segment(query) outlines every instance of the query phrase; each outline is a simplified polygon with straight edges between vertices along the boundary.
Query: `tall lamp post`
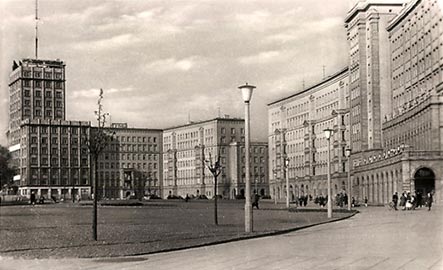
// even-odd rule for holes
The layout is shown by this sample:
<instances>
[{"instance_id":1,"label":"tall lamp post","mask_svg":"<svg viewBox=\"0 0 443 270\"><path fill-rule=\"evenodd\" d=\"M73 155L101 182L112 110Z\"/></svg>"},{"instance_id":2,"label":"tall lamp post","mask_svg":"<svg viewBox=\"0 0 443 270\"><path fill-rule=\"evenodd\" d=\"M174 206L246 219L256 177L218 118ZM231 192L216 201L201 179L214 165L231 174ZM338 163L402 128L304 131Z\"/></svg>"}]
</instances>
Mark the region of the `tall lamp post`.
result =
<instances>
[{"instance_id":1,"label":"tall lamp post","mask_svg":"<svg viewBox=\"0 0 443 270\"><path fill-rule=\"evenodd\" d=\"M289 196L290 196L289 187L289 158L285 158L285 169L286 187L286 206L289 210L290 205L290 201Z\"/></svg>"},{"instance_id":2,"label":"tall lamp post","mask_svg":"<svg viewBox=\"0 0 443 270\"><path fill-rule=\"evenodd\" d=\"M211 154L208 155L210 156L209 160L205 160L205 162L208 168L213 175L214 177L214 219L215 225L218 225L218 217L217 210L218 212L217 199L218 199L217 192L217 178L221 172L222 165L221 167L220 162L220 154L217 159L217 160L213 165L212 161Z\"/></svg>"},{"instance_id":3,"label":"tall lamp post","mask_svg":"<svg viewBox=\"0 0 443 270\"><path fill-rule=\"evenodd\" d=\"M238 87L241 91L243 100L245 105L245 175L246 173L245 182L245 232L249 233L253 232L253 220L251 198L251 193L250 170L250 118L250 99L251 101L253 90L257 87L246 84Z\"/></svg>"},{"instance_id":4,"label":"tall lamp post","mask_svg":"<svg viewBox=\"0 0 443 270\"><path fill-rule=\"evenodd\" d=\"M348 146L345 150L345 154L347 158L348 162L348 198L348 209L350 212L351 208L351 202L352 190L351 173L351 162L350 164L351 151L352 151L350 147Z\"/></svg>"},{"instance_id":5,"label":"tall lamp post","mask_svg":"<svg viewBox=\"0 0 443 270\"><path fill-rule=\"evenodd\" d=\"M327 140L328 149L327 160L327 197L328 195L327 204L327 216L328 218L332 218L332 209L331 190L331 184L330 155L330 139L332 135L333 131L333 130L328 128L324 130L324 133Z\"/></svg>"}]
</instances>

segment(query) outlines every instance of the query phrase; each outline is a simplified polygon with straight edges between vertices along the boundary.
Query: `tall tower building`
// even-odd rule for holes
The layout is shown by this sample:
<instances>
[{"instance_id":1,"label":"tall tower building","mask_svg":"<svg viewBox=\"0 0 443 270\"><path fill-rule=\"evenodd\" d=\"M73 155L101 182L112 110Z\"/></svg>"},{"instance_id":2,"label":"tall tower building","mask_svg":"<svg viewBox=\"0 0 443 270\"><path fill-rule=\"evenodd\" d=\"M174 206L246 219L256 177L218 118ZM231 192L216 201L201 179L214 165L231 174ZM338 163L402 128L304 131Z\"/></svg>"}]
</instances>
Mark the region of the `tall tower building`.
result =
<instances>
[{"instance_id":1,"label":"tall tower building","mask_svg":"<svg viewBox=\"0 0 443 270\"><path fill-rule=\"evenodd\" d=\"M389 23L401 9L405 1L403 0L391 0L387 1L379 0L369 0L358 2L347 15L345 21L349 45L349 69L351 100L350 99L351 122L351 137L353 153L361 153L370 150L382 149L382 116L388 114L390 110L391 92L390 69L390 61L388 61L390 52L390 43L387 31L385 30Z\"/></svg>"},{"instance_id":2,"label":"tall tower building","mask_svg":"<svg viewBox=\"0 0 443 270\"><path fill-rule=\"evenodd\" d=\"M20 143L20 125L22 121L27 119L34 120L38 119L45 120L65 120L66 103L65 102L65 65L63 61L57 60L53 61L49 60L24 59L18 62L14 60L9 82L10 99L9 116L9 145L13 146Z\"/></svg>"}]
</instances>

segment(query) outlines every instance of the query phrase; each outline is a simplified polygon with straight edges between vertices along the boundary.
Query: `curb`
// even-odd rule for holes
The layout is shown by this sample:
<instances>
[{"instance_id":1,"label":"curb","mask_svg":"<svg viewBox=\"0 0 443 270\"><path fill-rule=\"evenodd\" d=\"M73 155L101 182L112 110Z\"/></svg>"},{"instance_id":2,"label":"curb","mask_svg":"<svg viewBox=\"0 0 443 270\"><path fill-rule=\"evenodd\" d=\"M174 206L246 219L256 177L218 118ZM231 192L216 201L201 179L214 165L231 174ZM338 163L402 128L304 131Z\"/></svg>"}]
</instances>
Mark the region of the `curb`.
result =
<instances>
[{"instance_id":1,"label":"curb","mask_svg":"<svg viewBox=\"0 0 443 270\"><path fill-rule=\"evenodd\" d=\"M236 242L240 241L266 237L280 235L301 230L320 225L341 221L352 217L356 215L359 211L355 209L352 214L348 216L322 222L293 228L276 231L258 234L254 235L242 236L235 238L230 239L222 240L200 244L193 245L182 247L170 248L151 252L141 253L137 253L129 255L121 256L97 257L88 257L91 258L100 259L104 258L108 258L129 257L151 255L179 251L183 250L199 248L208 246L212 246L222 244ZM83 258L88 258L87 256Z\"/></svg>"}]
</instances>

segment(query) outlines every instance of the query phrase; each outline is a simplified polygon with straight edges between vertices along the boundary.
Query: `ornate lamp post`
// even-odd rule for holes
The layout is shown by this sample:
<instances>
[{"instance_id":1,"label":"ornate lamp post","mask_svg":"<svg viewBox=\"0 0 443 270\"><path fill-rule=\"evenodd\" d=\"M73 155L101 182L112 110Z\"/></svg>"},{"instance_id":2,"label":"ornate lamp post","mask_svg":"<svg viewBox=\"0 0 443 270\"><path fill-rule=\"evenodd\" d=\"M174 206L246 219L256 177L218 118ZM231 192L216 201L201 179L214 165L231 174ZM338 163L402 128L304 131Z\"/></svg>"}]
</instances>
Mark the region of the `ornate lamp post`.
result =
<instances>
[{"instance_id":1,"label":"ornate lamp post","mask_svg":"<svg viewBox=\"0 0 443 270\"><path fill-rule=\"evenodd\" d=\"M247 84L237 87L241 90L243 99L245 106L245 174L246 172L245 179L245 232L249 233L253 231L253 220L251 198L251 193L250 170L250 118L250 99L251 101L253 90L257 87Z\"/></svg>"},{"instance_id":2,"label":"ornate lamp post","mask_svg":"<svg viewBox=\"0 0 443 270\"><path fill-rule=\"evenodd\" d=\"M345 150L345 154L348 160L348 196L348 209L350 212L351 208L351 202L352 190L351 173L351 162L350 164L351 151L352 151L350 147L348 146Z\"/></svg>"},{"instance_id":3,"label":"ornate lamp post","mask_svg":"<svg viewBox=\"0 0 443 270\"><path fill-rule=\"evenodd\" d=\"M327 140L328 149L327 160L327 197L328 195L327 204L327 216L328 218L332 218L332 209L331 190L331 181L330 162L330 139L333 133L333 130L328 128L324 130L325 136Z\"/></svg>"},{"instance_id":4,"label":"ornate lamp post","mask_svg":"<svg viewBox=\"0 0 443 270\"><path fill-rule=\"evenodd\" d=\"M211 154L209 154L209 160L205 160L206 165L214 177L214 219L215 225L218 225L217 202L218 198L217 193L217 178L221 172L222 167L220 164L220 154L217 159L217 160L213 165L212 161Z\"/></svg>"},{"instance_id":5,"label":"ornate lamp post","mask_svg":"<svg viewBox=\"0 0 443 270\"><path fill-rule=\"evenodd\" d=\"M285 169L286 187L286 206L288 210L290 206L290 202L289 195L290 197L289 186L289 158L285 158Z\"/></svg>"}]
</instances>

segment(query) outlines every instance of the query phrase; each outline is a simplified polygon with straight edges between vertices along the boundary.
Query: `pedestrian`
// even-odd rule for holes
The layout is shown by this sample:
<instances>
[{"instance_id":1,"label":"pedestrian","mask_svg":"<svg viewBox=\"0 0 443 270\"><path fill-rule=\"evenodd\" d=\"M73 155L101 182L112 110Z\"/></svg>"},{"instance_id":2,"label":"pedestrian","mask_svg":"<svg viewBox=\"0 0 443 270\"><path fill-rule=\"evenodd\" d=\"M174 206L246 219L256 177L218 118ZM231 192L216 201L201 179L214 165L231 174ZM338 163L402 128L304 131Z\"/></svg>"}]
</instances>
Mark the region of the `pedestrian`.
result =
<instances>
[{"instance_id":1,"label":"pedestrian","mask_svg":"<svg viewBox=\"0 0 443 270\"><path fill-rule=\"evenodd\" d=\"M404 210L406 209L405 205L406 207L407 196L406 198L406 194L404 191L400 198L400 202L399 206L403 208L401 209Z\"/></svg>"},{"instance_id":2,"label":"pedestrian","mask_svg":"<svg viewBox=\"0 0 443 270\"><path fill-rule=\"evenodd\" d=\"M355 207L355 199L353 196L351 199L351 207Z\"/></svg>"},{"instance_id":3,"label":"pedestrian","mask_svg":"<svg viewBox=\"0 0 443 270\"><path fill-rule=\"evenodd\" d=\"M365 206L366 208L368 205L368 199L366 196L364 200Z\"/></svg>"},{"instance_id":4,"label":"pedestrian","mask_svg":"<svg viewBox=\"0 0 443 270\"><path fill-rule=\"evenodd\" d=\"M419 190L417 193L416 200L417 198L417 207L420 207L421 208L423 204L423 196Z\"/></svg>"},{"instance_id":5,"label":"pedestrian","mask_svg":"<svg viewBox=\"0 0 443 270\"><path fill-rule=\"evenodd\" d=\"M185 202L188 202L189 200L189 195L187 194L186 193Z\"/></svg>"},{"instance_id":6,"label":"pedestrian","mask_svg":"<svg viewBox=\"0 0 443 270\"><path fill-rule=\"evenodd\" d=\"M256 193L253 195L253 199L252 208L257 207L255 208L259 209L259 200L260 196Z\"/></svg>"},{"instance_id":7,"label":"pedestrian","mask_svg":"<svg viewBox=\"0 0 443 270\"><path fill-rule=\"evenodd\" d=\"M35 205L36 199L35 193L33 192L31 192L30 199L30 201L31 205Z\"/></svg>"},{"instance_id":8,"label":"pedestrian","mask_svg":"<svg viewBox=\"0 0 443 270\"><path fill-rule=\"evenodd\" d=\"M397 212L398 208L397 210L398 199L398 194L396 191L393 195L392 200L394 208Z\"/></svg>"},{"instance_id":9,"label":"pedestrian","mask_svg":"<svg viewBox=\"0 0 443 270\"><path fill-rule=\"evenodd\" d=\"M433 197L431 193L428 193L427 197L427 201L428 211L430 211L432 206L433 201Z\"/></svg>"}]
</instances>

